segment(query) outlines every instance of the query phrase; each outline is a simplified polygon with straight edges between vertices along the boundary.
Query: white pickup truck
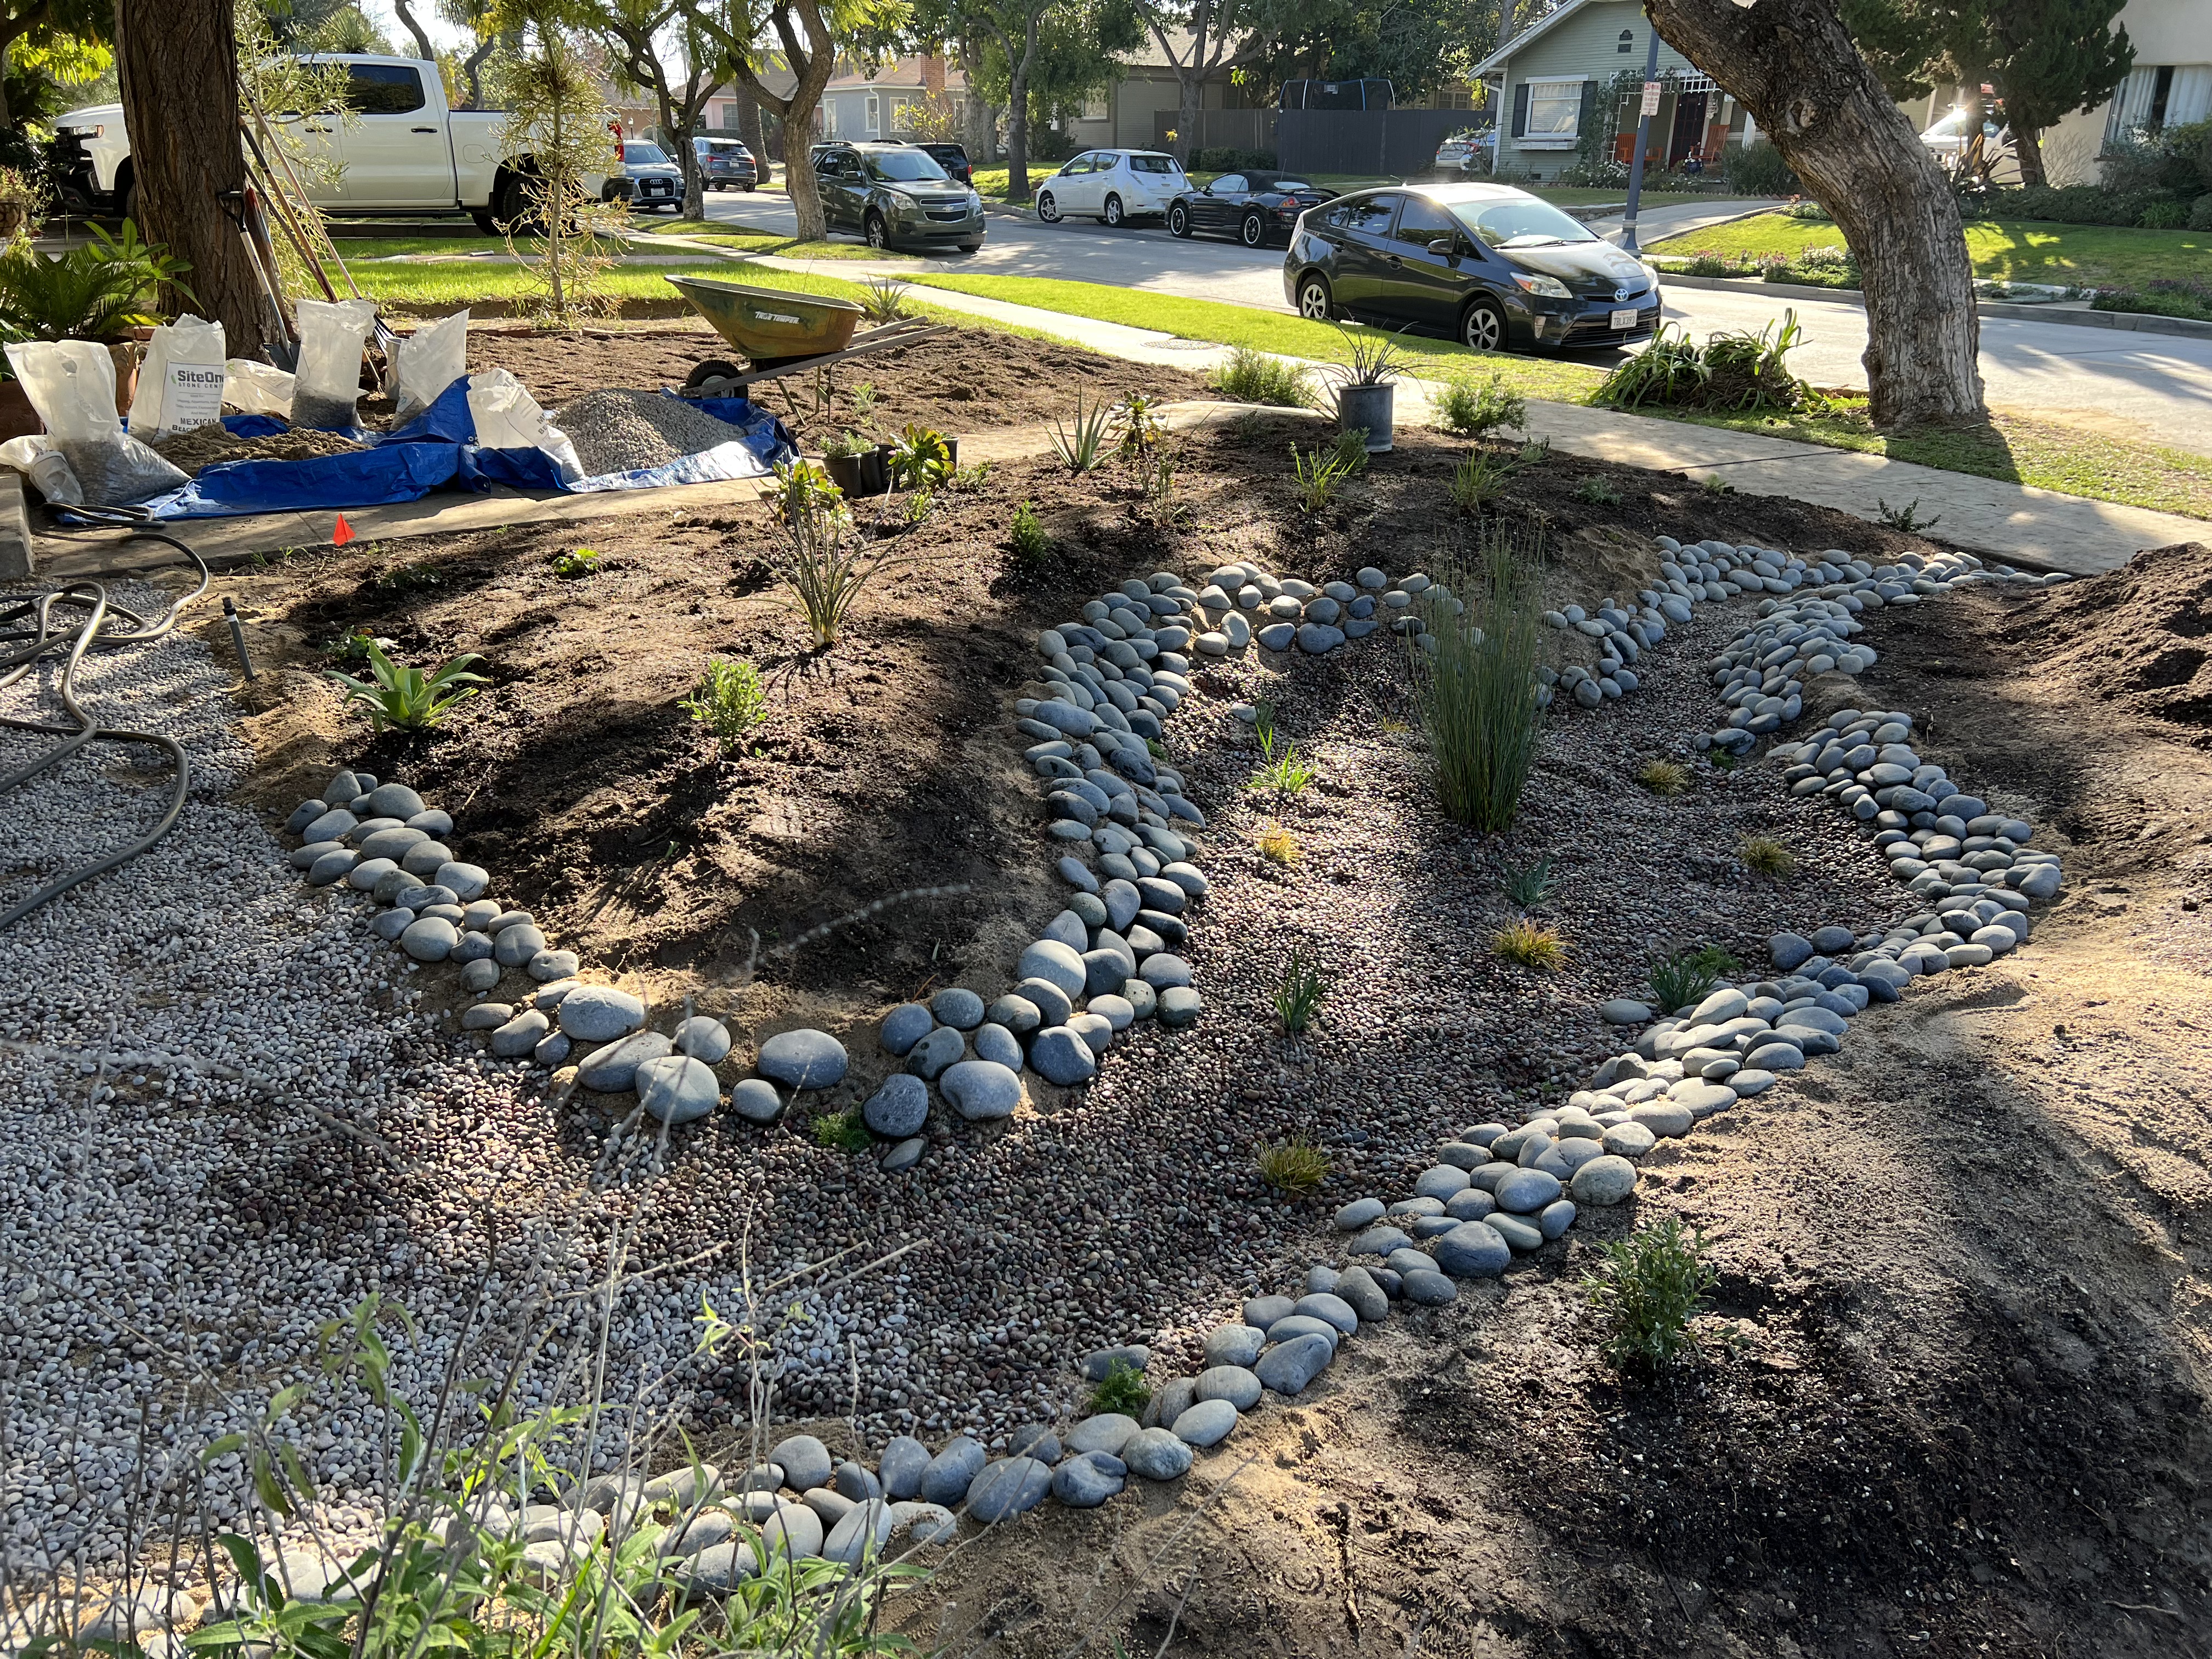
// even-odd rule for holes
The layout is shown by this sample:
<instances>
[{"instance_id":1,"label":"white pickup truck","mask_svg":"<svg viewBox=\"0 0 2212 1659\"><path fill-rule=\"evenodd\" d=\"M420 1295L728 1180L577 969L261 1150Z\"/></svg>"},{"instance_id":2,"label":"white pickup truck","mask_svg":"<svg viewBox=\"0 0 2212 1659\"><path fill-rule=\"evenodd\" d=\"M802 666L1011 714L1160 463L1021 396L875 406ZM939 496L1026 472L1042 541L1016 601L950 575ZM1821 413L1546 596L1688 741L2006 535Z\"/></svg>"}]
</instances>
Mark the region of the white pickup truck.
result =
<instances>
[{"instance_id":1,"label":"white pickup truck","mask_svg":"<svg viewBox=\"0 0 2212 1659\"><path fill-rule=\"evenodd\" d=\"M345 117L274 117L295 129L309 153L326 151L342 164L333 179L307 179L308 195L328 211L347 217L469 215L487 232L527 218L526 182L534 172L531 156L501 155L501 134L507 118L500 112L451 110L436 64L423 60L371 55L328 55L308 60L346 67L349 106ZM133 216L135 182L121 105L103 105L69 112L54 121L64 189L90 211ZM586 186L605 198L629 198L633 182L623 174L616 134L609 132L607 173L590 175Z\"/></svg>"}]
</instances>

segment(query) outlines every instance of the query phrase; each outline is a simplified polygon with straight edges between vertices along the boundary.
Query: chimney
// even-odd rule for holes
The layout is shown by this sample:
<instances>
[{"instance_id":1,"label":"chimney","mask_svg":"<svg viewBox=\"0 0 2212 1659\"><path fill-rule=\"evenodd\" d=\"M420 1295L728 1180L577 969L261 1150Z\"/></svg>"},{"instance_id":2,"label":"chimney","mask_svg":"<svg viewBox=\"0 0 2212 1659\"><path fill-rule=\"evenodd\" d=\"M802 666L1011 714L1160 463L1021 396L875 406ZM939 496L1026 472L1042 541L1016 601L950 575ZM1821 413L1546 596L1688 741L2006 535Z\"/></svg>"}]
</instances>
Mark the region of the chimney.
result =
<instances>
[{"instance_id":1,"label":"chimney","mask_svg":"<svg viewBox=\"0 0 2212 1659\"><path fill-rule=\"evenodd\" d=\"M926 93L933 96L944 93L945 82L945 64L941 53L931 52L921 57L920 63L921 84Z\"/></svg>"}]
</instances>

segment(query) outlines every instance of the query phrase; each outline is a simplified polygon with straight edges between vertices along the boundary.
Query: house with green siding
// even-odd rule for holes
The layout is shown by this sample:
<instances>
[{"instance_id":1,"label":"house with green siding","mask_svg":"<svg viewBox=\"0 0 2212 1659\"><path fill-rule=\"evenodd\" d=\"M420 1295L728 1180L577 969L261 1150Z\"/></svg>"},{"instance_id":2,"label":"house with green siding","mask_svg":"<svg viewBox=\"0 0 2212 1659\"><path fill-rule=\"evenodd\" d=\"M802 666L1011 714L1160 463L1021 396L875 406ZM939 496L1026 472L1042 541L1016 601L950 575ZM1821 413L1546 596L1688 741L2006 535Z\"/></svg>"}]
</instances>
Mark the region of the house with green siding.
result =
<instances>
[{"instance_id":1,"label":"house with green siding","mask_svg":"<svg viewBox=\"0 0 2212 1659\"><path fill-rule=\"evenodd\" d=\"M1475 75L1491 84L1500 126L1495 170L1500 177L1553 181L1579 161L1609 161L1626 165L1632 157L1650 29L1638 0L1567 0L1527 27L1480 65ZM1758 130L1743 106L1663 40L1660 44L1657 77L1663 90L1647 144L1646 170L1663 173L1694 160L1701 168L1718 169L1727 145L1753 142Z\"/></svg>"}]
</instances>

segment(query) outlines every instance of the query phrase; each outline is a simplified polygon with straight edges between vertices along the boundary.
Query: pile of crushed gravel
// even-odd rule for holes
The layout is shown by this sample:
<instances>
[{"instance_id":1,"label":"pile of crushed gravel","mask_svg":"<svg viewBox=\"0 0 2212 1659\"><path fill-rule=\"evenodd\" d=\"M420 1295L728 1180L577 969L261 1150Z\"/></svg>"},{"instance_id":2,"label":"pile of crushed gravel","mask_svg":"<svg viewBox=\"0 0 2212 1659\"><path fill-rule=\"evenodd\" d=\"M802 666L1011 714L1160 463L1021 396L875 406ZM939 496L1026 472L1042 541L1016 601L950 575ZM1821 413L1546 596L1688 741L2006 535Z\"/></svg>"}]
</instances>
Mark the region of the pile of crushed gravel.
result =
<instances>
[{"instance_id":1,"label":"pile of crushed gravel","mask_svg":"<svg viewBox=\"0 0 2212 1659\"><path fill-rule=\"evenodd\" d=\"M587 476L659 466L738 440L741 429L703 413L684 400L656 392L610 389L584 394L556 412L554 423L572 440Z\"/></svg>"},{"instance_id":2,"label":"pile of crushed gravel","mask_svg":"<svg viewBox=\"0 0 2212 1659\"><path fill-rule=\"evenodd\" d=\"M232 462L255 460L297 460L357 452L366 446L339 433L303 428L265 437L246 438L231 433L218 422L213 422L149 441L149 446L188 475L195 476L210 466Z\"/></svg>"}]
</instances>

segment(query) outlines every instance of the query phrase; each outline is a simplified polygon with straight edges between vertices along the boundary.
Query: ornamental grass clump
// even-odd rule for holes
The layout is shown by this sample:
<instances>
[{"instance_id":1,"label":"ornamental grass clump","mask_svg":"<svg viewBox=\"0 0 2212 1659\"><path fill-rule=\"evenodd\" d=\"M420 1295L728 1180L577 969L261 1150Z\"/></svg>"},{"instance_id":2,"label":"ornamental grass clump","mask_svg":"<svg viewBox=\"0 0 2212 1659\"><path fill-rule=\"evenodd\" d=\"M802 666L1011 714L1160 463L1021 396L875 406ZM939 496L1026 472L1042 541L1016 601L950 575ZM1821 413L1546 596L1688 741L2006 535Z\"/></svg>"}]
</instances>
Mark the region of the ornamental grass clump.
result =
<instances>
[{"instance_id":1,"label":"ornamental grass clump","mask_svg":"<svg viewBox=\"0 0 2212 1659\"><path fill-rule=\"evenodd\" d=\"M871 550L861 538L838 490L804 464L779 467L774 510L785 534L780 574L798 599L818 649L830 647L866 584L889 562L886 555Z\"/></svg>"},{"instance_id":2,"label":"ornamental grass clump","mask_svg":"<svg viewBox=\"0 0 2212 1659\"><path fill-rule=\"evenodd\" d=\"M1492 952L1500 958L1540 972L1554 972L1565 965L1567 954L1565 944L1557 929L1521 918L1508 923L1492 937Z\"/></svg>"},{"instance_id":3,"label":"ornamental grass clump","mask_svg":"<svg viewBox=\"0 0 2212 1659\"><path fill-rule=\"evenodd\" d=\"M1319 1189L1330 1173L1331 1161L1327 1153L1299 1136L1260 1146L1255 1148L1255 1163L1264 1180L1275 1189L1292 1196L1304 1196Z\"/></svg>"},{"instance_id":4,"label":"ornamental grass clump","mask_svg":"<svg viewBox=\"0 0 2212 1659\"><path fill-rule=\"evenodd\" d=\"M1747 836L1738 844L1738 855L1748 868L1759 874L1774 876L1788 874L1796 867L1796 855L1782 842L1770 836Z\"/></svg>"},{"instance_id":5,"label":"ornamental grass clump","mask_svg":"<svg viewBox=\"0 0 2212 1659\"><path fill-rule=\"evenodd\" d=\"M1310 407L1316 399L1310 371L1303 366L1247 347L1237 347L1216 371L1210 386L1226 400L1240 403L1295 408Z\"/></svg>"},{"instance_id":6,"label":"ornamental grass clump","mask_svg":"<svg viewBox=\"0 0 2212 1659\"><path fill-rule=\"evenodd\" d=\"M1662 758L1655 758L1646 762L1638 772L1638 780L1644 788L1656 796L1670 797L1682 794L1689 785L1689 773L1679 763Z\"/></svg>"},{"instance_id":7,"label":"ornamental grass clump","mask_svg":"<svg viewBox=\"0 0 2212 1659\"><path fill-rule=\"evenodd\" d=\"M1454 559L1440 560L1436 577L1453 592L1469 597L1468 615L1439 618L1434 648L1414 648L1410 658L1415 694L1440 805L1449 818L1489 834L1510 827L1536 753L1541 722L1534 675L1541 628L1541 532L1525 536L1493 521L1476 545L1482 562L1479 572Z\"/></svg>"},{"instance_id":8,"label":"ornamental grass clump","mask_svg":"<svg viewBox=\"0 0 2212 1659\"><path fill-rule=\"evenodd\" d=\"M1292 949L1274 997L1274 1009L1286 1032L1295 1036L1305 1031L1330 988L1322 973L1317 956L1303 945Z\"/></svg>"},{"instance_id":9,"label":"ornamental grass clump","mask_svg":"<svg viewBox=\"0 0 2212 1659\"><path fill-rule=\"evenodd\" d=\"M1608 1362L1625 1374L1648 1379L1659 1376L1695 1346L1689 1322L1704 1306L1718 1275L1704 1259L1705 1242L1671 1217L1660 1224L1603 1246L1604 1260L1581 1284L1605 1334L1600 1349Z\"/></svg>"},{"instance_id":10,"label":"ornamental grass clump","mask_svg":"<svg viewBox=\"0 0 2212 1659\"><path fill-rule=\"evenodd\" d=\"M1719 947L1708 945L1668 957L1655 957L1649 965L1648 978L1655 999L1662 1009L1670 1012L1696 1005L1717 988L1723 977L1739 971L1740 964L1733 956Z\"/></svg>"}]
</instances>

